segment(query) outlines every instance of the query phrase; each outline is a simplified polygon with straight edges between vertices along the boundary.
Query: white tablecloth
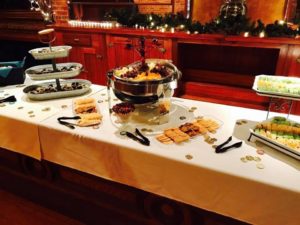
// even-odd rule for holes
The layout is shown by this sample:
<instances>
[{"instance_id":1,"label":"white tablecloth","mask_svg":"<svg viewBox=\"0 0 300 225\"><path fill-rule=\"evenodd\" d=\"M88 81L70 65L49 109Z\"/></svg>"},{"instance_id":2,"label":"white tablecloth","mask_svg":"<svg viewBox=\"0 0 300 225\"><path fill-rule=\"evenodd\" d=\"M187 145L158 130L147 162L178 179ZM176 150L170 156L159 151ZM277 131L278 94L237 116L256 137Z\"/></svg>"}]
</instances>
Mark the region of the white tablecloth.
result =
<instances>
[{"instance_id":1,"label":"white tablecloth","mask_svg":"<svg viewBox=\"0 0 300 225\"><path fill-rule=\"evenodd\" d=\"M15 85L17 86L0 87L0 98L5 98L13 95L17 98L17 102L13 103L6 103L0 104L0 147L14 151L41 160L41 154L40 141L38 133L38 127L41 122L51 116L63 110L61 105L65 105L67 108L71 108L72 104L71 98L66 98L57 100L41 101L30 101L23 92L24 86ZM87 96L97 92L104 88L100 86L92 85L91 91L84 96ZM25 83L28 85L32 83L27 79Z\"/></svg>"},{"instance_id":2,"label":"white tablecloth","mask_svg":"<svg viewBox=\"0 0 300 225\"><path fill-rule=\"evenodd\" d=\"M126 184L199 207L254 224L298 224L300 205L300 162L273 149L263 146L266 154L261 156L265 169L258 169L255 162L242 163L240 158L247 155L258 156L256 152L257 147L255 143L248 143L249 129L255 123L252 121L263 121L267 115L265 111L254 110L174 98L173 105L189 107L197 106L194 116L204 115L214 118L222 123L220 130L212 136L218 139L217 145L223 142L232 134L234 141L240 140L244 141L242 148L232 150L224 154L216 154L211 146L205 142L200 135L187 142L180 145L164 145L155 140L154 136L150 136L151 145L147 147L119 135L118 128L111 123L108 111L106 91L103 90L93 95L97 100L104 101L98 105L104 117L103 122L99 129L87 128L77 128L73 130L57 124L56 120L58 116L73 116L72 110L65 110L43 121L39 129L42 148L44 159L107 179ZM241 126L234 123L240 119L245 119L249 122ZM300 122L300 118L295 116L290 118ZM193 156L191 160L187 159L186 155ZM174 112L173 116L179 116Z\"/></svg>"},{"instance_id":3,"label":"white tablecloth","mask_svg":"<svg viewBox=\"0 0 300 225\"><path fill-rule=\"evenodd\" d=\"M244 140L243 146L223 154L216 154L211 146L204 141L202 136L198 136L186 143L179 145L164 145L155 140L154 136L149 136L152 144L147 147L119 135L118 128L111 122L108 111L106 90L99 86L93 86L92 96L100 100L99 107L103 116L103 121L98 130L90 127L70 129L57 123L57 118L61 116L73 116L72 105L72 98L42 102L31 102L24 98L21 87L0 88L0 94L14 94L18 99L17 103L0 108L0 146L36 158L40 158L104 178L122 183L193 205L211 211L254 224L274 225L279 224L297 224L300 220L300 162L273 149L263 146L258 147L265 150L266 154L261 156L265 169L258 169L255 162L242 163L240 158L247 155L256 156L256 144L247 142L250 127L257 121L261 121L265 119L267 112L174 98L172 102L176 109L197 107L192 116L198 116L202 115L214 118L223 124L217 133L210 136L218 139L217 144L224 142L229 136L233 135L233 141ZM249 122L242 125L236 125L236 120L245 119ZM28 109L35 112L35 117L28 117ZM45 107L52 107L49 112L40 111ZM293 120L300 121L300 117L292 116ZM174 109L172 116L179 116ZM62 109L61 104L66 104L67 108ZM23 109L16 109L22 105ZM187 155L193 158L188 160Z\"/></svg>"}]
</instances>

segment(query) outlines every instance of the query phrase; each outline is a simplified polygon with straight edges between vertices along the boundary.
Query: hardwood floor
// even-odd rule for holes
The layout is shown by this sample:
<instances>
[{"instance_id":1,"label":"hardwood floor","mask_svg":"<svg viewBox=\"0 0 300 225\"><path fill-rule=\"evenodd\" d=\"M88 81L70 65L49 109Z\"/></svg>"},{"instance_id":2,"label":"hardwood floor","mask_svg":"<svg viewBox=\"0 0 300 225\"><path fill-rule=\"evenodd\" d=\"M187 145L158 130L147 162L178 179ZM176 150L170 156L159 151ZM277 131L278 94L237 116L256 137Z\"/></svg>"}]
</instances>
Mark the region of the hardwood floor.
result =
<instances>
[{"instance_id":1,"label":"hardwood floor","mask_svg":"<svg viewBox=\"0 0 300 225\"><path fill-rule=\"evenodd\" d=\"M82 225L84 224L66 216L58 213L54 211L43 207L25 199L7 192L0 189L0 225Z\"/></svg>"}]
</instances>

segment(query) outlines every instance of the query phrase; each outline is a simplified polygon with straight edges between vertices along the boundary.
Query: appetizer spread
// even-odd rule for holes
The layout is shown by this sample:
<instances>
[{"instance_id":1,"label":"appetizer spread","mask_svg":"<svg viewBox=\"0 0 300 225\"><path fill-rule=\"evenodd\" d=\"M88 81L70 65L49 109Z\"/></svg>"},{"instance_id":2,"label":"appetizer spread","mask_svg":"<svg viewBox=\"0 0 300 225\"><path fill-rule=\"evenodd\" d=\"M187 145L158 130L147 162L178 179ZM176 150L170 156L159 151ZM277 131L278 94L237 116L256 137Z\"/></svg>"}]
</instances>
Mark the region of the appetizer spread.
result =
<instances>
[{"instance_id":1,"label":"appetizer spread","mask_svg":"<svg viewBox=\"0 0 300 225\"><path fill-rule=\"evenodd\" d=\"M33 88L28 92L31 94L41 94L57 92L59 91L55 85L51 83L52 84L44 85L40 85ZM76 82L72 82L70 83L66 83L61 86L62 90L60 91L70 91L77 90L81 89L88 88L87 84Z\"/></svg>"},{"instance_id":2,"label":"appetizer spread","mask_svg":"<svg viewBox=\"0 0 300 225\"><path fill-rule=\"evenodd\" d=\"M257 124L254 130L254 132L273 141L281 144L292 149L300 152L300 123L297 123L289 120L283 117L274 117L272 120L263 122Z\"/></svg>"},{"instance_id":3,"label":"appetizer spread","mask_svg":"<svg viewBox=\"0 0 300 225\"><path fill-rule=\"evenodd\" d=\"M120 122L124 122L128 121L132 113L135 109L134 105L131 103L126 102L122 102L122 103L117 104L113 106L112 110L117 117L118 117L119 121Z\"/></svg>"},{"instance_id":4,"label":"appetizer spread","mask_svg":"<svg viewBox=\"0 0 300 225\"><path fill-rule=\"evenodd\" d=\"M102 120L102 116L99 111L97 107L96 102L94 98L81 98L83 99L78 99L74 100L74 110L76 115L80 117L80 118L77 123L78 126L91 126L100 124Z\"/></svg>"},{"instance_id":5,"label":"appetizer spread","mask_svg":"<svg viewBox=\"0 0 300 225\"><path fill-rule=\"evenodd\" d=\"M69 55L69 51L70 51L72 47L70 46L56 46L52 47L46 47L33 49L28 52L37 60L48 59L57 58L66 57Z\"/></svg>"},{"instance_id":6,"label":"appetizer spread","mask_svg":"<svg viewBox=\"0 0 300 225\"><path fill-rule=\"evenodd\" d=\"M53 70L52 64L47 67L40 67L36 69L32 68L26 71L27 74L44 74L53 73L62 72L75 71L80 69L82 68L78 65L62 66L60 67L58 66L57 70Z\"/></svg>"},{"instance_id":7,"label":"appetizer spread","mask_svg":"<svg viewBox=\"0 0 300 225\"><path fill-rule=\"evenodd\" d=\"M172 70L163 64L151 62L149 63L145 63L144 65L140 64L120 68L115 70L114 73L115 76L126 80L135 81L139 82L140 81L159 80L170 75L172 72Z\"/></svg>"},{"instance_id":8,"label":"appetizer spread","mask_svg":"<svg viewBox=\"0 0 300 225\"><path fill-rule=\"evenodd\" d=\"M272 93L284 94L291 95L299 95L300 97L300 80L299 78L291 77L275 76L261 75L256 77L256 90L261 92Z\"/></svg>"},{"instance_id":9,"label":"appetizer spread","mask_svg":"<svg viewBox=\"0 0 300 225\"><path fill-rule=\"evenodd\" d=\"M164 130L163 134L156 136L157 140L164 144L170 144L174 143L174 142L178 144L182 142L187 141L191 138L197 135L205 135L209 132L211 133L215 133L220 126L220 124L216 121L212 119L201 117L200 117L191 123L186 123L180 126L175 128L171 128Z\"/></svg>"}]
</instances>

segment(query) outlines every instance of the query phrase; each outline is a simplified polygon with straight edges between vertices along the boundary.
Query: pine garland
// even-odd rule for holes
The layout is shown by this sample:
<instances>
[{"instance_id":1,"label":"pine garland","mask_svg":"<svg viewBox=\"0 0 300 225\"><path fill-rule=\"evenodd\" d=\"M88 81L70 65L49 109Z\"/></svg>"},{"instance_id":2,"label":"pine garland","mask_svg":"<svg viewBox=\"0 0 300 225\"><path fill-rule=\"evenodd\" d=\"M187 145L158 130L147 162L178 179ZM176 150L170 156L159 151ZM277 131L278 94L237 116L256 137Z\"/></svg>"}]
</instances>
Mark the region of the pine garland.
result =
<instances>
[{"instance_id":1,"label":"pine garland","mask_svg":"<svg viewBox=\"0 0 300 225\"><path fill-rule=\"evenodd\" d=\"M272 24L265 25L261 20L251 21L248 17L239 15L226 17L220 16L208 23L202 24L198 21L192 21L191 19L187 19L182 12L174 14L170 13L165 14L164 16L152 13L150 14L145 14L139 13L137 9L119 9L113 9L105 14L107 20L114 20L123 25L129 27L141 27L151 29L162 29L169 30L173 29L179 31L184 31L197 34L213 34L236 35L240 35L246 32L253 36L259 36L263 33L264 36L271 37L295 37L300 34L300 32L297 25L289 25L288 23L281 21L276 21Z\"/></svg>"}]
</instances>

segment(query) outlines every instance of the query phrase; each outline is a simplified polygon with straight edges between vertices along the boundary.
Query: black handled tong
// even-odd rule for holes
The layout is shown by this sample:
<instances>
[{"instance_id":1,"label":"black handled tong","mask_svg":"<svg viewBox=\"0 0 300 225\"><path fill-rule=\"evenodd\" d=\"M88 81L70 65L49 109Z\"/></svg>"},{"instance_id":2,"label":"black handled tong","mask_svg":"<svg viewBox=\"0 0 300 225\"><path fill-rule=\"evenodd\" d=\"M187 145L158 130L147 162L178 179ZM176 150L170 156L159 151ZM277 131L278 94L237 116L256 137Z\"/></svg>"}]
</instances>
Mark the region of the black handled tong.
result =
<instances>
[{"instance_id":1,"label":"black handled tong","mask_svg":"<svg viewBox=\"0 0 300 225\"><path fill-rule=\"evenodd\" d=\"M14 97L16 96L9 96L9 97L2 99L0 99L0 103L9 102L15 102L18 100Z\"/></svg>"},{"instance_id":2,"label":"black handled tong","mask_svg":"<svg viewBox=\"0 0 300 225\"><path fill-rule=\"evenodd\" d=\"M232 136L230 136L225 142L217 146L215 150L216 153L223 153L232 148L237 148L241 147L243 142L242 141L238 142L235 143L226 147L224 146L226 145L230 142L232 141Z\"/></svg>"},{"instance_id":3,"label":"black handled tong","mask_svg":"<svg viewBox=\"0 0 300 225\"><path fill-rule=\"evenodd\" d=\"M132 132L124 131L120 132L121 135L125 135L133 140L134 140L144 145L149 146L150 144L150 142L148 138L146 137L136 128L135 130L135 134L131 133Z\"/></svg>"},{"instance_id":4,"label":"black handled tong","mask_svg":"<svg viewBox=\"0 0 300 225\"><path fill-rule=\"evenodd\" d=\"M57 119L59 123L68 127L71 129L75 129L75 125L77 124L67 122L63 120L77 120L82 118L79 116L75 116L73 117L60 117Z\"/></svg>"}]
</instances>

